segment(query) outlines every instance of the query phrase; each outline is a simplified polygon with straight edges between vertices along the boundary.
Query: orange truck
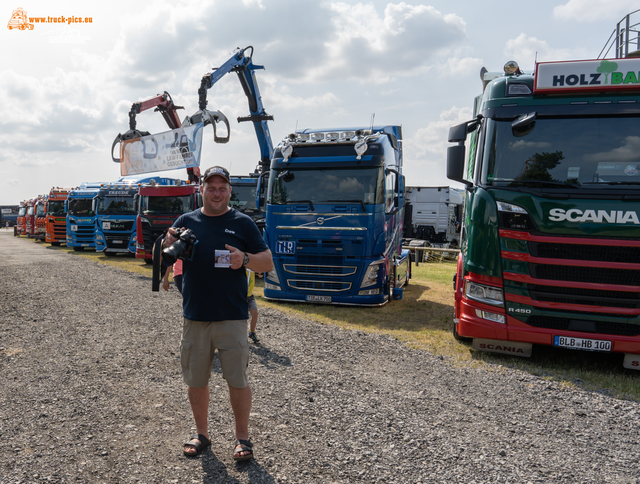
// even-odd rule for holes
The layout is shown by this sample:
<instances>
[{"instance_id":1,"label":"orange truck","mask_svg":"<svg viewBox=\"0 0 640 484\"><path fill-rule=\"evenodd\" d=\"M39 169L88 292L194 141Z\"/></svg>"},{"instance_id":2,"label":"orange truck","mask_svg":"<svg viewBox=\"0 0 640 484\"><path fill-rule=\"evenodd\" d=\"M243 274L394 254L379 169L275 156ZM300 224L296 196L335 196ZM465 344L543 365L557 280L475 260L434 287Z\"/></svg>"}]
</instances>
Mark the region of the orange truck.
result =
<instances>
[{"instance_id":1,"label":"orange truck","mask_svg":"<svg viewBox=\"0 0 640 484\"><path fill-rule=\"evenodd\" d=\"M66 213L64 207L69 194L72 188L52 188L48 196L46 212L46 224L45 241L53 246L58 246L62 243L66 243Z\"/></svg>"},{"instance_id":2,"label":"orange truck","mask_svg":"<svg viewBox=\"0 0 640 484\"><path fill-rule=\"evenodd\" d=\"M34 231L33 236L36 240L45 241L46 225L46 217L47 197L40 195L36 200L34 208L34 224L35 228Z\"/></svg>"},{"instance_id":3,"label":"orange truck","mask_svg":"<svg viewBox=\"0 0 640 484\"><path fill-rule=\"evenodd\" d=\"M27 209L27 200L19 202L19 206L18 213L15 230L14 231L14 236L25 235L26 233L26 221L25 221Z\"/></svg>"},{"instance_id":4,"label":"orange truck","mask_svg":"<svg viewBox=\"0 0 640 484\"><path fill-rule=\"evenodd\" d=\"M25 217L25 229L24 233L27 237L31 238L35 236L35 205L38 198L33 198L26 201L26 205L27 209Z\"/></svg>"}]
</instances>

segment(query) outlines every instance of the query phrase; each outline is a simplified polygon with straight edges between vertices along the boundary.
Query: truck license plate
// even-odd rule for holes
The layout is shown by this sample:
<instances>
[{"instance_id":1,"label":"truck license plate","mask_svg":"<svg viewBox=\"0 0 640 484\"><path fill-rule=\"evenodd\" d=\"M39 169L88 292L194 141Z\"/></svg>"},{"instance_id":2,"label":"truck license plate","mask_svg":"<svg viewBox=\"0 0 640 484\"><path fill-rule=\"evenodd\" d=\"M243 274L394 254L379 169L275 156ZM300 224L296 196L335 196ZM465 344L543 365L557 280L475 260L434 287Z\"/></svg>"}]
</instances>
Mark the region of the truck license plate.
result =
<instances>
[{"instance_id":1,"label":"truck license plate","mask_svg":"<svg viewBox=\"0 0 640 484\"><path fill-rule=\"evenodd\" d=\"M306 301L313 302L321 302L328 303L332 301L332 300L331 296L306 295Z\"/></svg>"},{"instance_id":2,"label":"truck license plate","mask_svg":"<svg viewBox=\"0 0 640 484\"><path fill-rule=\"evenodd\" d=\"M612 348L612 341L581 338L577 338L562 336L554 336L554 346L562 347L572 349L577 349L591 351L599 351L610 352Z\"/></svg>"}]
</instances>

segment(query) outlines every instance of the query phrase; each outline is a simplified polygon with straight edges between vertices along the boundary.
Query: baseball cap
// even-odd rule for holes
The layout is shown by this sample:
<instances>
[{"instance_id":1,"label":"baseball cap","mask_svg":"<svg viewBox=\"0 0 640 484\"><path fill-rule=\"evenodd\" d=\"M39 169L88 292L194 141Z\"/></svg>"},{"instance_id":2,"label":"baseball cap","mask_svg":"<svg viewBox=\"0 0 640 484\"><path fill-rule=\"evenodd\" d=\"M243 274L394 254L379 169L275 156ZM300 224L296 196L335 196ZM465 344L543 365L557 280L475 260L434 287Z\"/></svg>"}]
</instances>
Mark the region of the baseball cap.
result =
<instances>
[{"instance_id":1,"label":"baseball cap","mask_svg":"<svg viewBox=\"0 0 640 484\"><path fill-rule=\"evenodd\" d=\"M203 185L211 176L217 175L223 177L226 181L230 183L230 176L228 171L224 167L218 166L214 166L207 169L204 174L202 180Z\"/></svg>"}]
</instances>

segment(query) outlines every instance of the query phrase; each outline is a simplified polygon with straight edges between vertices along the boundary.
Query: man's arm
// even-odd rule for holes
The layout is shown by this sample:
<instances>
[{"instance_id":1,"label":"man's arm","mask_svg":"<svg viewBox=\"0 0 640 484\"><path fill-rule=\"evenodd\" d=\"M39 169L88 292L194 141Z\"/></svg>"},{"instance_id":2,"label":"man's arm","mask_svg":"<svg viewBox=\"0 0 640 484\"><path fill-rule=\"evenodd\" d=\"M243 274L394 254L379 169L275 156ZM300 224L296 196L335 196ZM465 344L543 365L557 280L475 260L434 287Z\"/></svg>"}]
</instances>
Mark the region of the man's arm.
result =
<instances>
[{"instance_id":1,"label":"man's arm","mask_svg":"<svg viewBox=\"0 0 640 484\"><path fill-rule=\"evenodd\" d=\"M245 266L251 270L258 273L268 272L273 268L272 253L268 248L266 251L260 252L256 254L251 254L247 253L250 259L249 263Z\"/></svg>"},{"instance_id":2,"label":"man's arm","mask_svg":"<svg viewBox=\"0 0 640 484\"><path fill-rule=\"evenodd\" d=\"M269 249L266 250L255 254L250 253L246 253L249 257L249 263L245 267L255 272L268 272L273 268L272 255ZM230 251L230 264L232 269L238 269L242 267L244 262L245 252L242 251L228 244L224 246Z\"/></svg>"}]
</instances>

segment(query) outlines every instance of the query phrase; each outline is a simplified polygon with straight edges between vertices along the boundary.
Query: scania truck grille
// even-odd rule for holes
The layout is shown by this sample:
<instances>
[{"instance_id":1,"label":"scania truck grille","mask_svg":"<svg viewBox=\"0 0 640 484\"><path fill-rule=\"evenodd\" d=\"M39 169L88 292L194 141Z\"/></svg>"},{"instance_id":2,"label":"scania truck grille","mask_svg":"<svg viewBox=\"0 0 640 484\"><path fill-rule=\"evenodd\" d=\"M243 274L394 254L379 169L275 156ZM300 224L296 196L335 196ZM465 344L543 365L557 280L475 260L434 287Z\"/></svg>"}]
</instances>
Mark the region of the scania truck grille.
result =
<instances>
[{"instance_id":1,"label":"scania truck grille","mask_svg":"<svg viewBox=\"0 0 640 484\"><path fill-rule=\"evenodd\" d=\"M528 244L529 251L533 257L593 261L633 263L640 263L640 247L622 247L591 245L569 244L546 243L529 241Z\"/></svg>"},{"instance_id":2,"label":"scania truck grille","mask_svg":"<svg viewBox=\"0 0 640 484\"><path fill-rule=\"evenodd\" d=\"M153 244L163 233L165 229L164 227L160 228L150 228L147 224L143 224L142 232L145 248L149 253L152 251Z\"/></svg>"},{"instance_id":3,"label":"scania truck grille","mask_svg":"<svg viewBox=\"0 0 640 484\"><path fill-rule=\"evenodd\" d=\"M525 318L522 314L513 316L531 326L557 330L633 336L640 335L640 244L636 239L584 238L555 236L500 230L505 286L505 299L511 303L529 306L533 314Z\"/></svg>"},{"instance_id":4,"label":"scania truck grille","mask_svg":"<svg viewBox=\"0 0 640 484\"><path fill-rule=\"evenodd\" d=\"M578 313L573 313L573 318L567 318L548 316L533 316L528 318L526 322L528 325L536 327L556 330L585 332L603 334L629 336L636 336L640 335L640 324L630 324L626 322L599 321L576 319Z\"/></svg>"},{"instance_id":5,"label":"scania truck grille","mask_svg":"<svg viewBox=\"0 0 640 484\"><path fill-rule=\"evenodd\" d=\"M612 291L597 290L578 288L560 287L529 284L528 287L530 295L533 300L540 301L571 304L593 305L605 307L630 308L640 308L640 293L636 292Z\"/></svg>"},{"instance_id":6,"label":"scania truck grille","mask_svg":"<svg viewBox=\"0 0 640 484\"><path fill-rule=\"evenodd\" d=\"M640 286L640 271L624 269L612 269L596 267L585 267L541 264L529 263L529 269L531 276L537 279L564 281L631 286Z\"/></svg>"}]
</instances>

